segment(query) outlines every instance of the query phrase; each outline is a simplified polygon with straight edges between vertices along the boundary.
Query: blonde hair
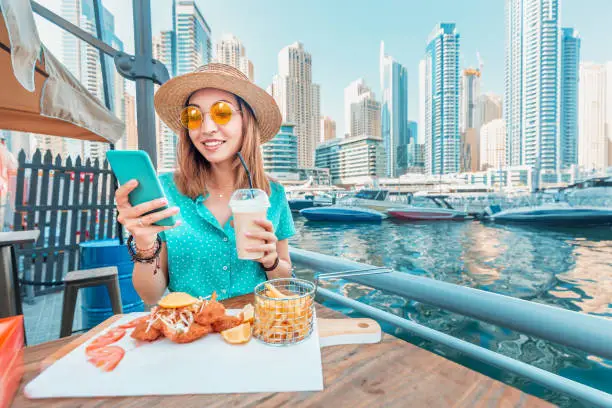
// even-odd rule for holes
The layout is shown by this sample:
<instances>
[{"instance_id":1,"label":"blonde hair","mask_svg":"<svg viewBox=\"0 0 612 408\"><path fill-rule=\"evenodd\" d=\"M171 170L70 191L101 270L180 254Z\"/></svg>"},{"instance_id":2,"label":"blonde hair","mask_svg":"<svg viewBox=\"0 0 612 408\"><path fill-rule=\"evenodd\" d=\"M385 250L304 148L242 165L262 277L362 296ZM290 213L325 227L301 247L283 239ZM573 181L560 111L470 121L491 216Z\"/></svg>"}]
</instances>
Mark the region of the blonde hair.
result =
<instances>
[{"instance_id":1,"label":"blonde hair","mask_svg":"<svg viewBox=\"0 0 612 408\"><path fill-rule=\"evenodd\" d=\"M211 178L211 165L197 149L193 144L185 128L180 133L177 148L177 169L174 174L174 179L179 192L193 199L201 195L207 194L206 183ZM243 120L242 135L242 144L239 150L251 174L253 187L264 191L269 195L271 194L269 181L265 173L260 145L259 125L251 108L241 97L236 96ZM248 177L237 156L233 163L233 168L237 175L234 189L249 188Z\"/></svg>"}]
</instances>

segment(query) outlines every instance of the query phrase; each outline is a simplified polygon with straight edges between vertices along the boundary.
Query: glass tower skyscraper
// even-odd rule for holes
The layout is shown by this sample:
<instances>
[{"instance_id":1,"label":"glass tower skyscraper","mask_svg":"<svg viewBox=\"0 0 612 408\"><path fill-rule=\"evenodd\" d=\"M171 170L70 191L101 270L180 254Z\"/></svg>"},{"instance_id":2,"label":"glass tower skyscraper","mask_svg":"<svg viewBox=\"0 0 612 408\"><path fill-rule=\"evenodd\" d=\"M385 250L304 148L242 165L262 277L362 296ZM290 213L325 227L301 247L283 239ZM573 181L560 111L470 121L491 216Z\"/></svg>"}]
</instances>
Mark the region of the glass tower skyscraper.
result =
<instances>
[{"instance_id":1,"label":"glass tower skyscraper","mask_svg":"<svg viewBox=\"0 0 612 408\"><path fill-rule=\"evenodd\" d=\"M400 141L408 139L408 76L406 68L384 52L384 42L381 42L380 57L380 68L382 100L381 109L381 131L386 158L386 177L397 177L401 171L398 167L397 154Z\"/></svg>"},{"instance_id":2,"label":"glass tower skyscraper","mask_svg":"<svg viewBox=\"0 0 612 408\"><path fill-rule=\"evenodd\" d=\"M173 5L173 30L174 34L173 43L173 68L171 73L176 76L191 72L202 65L209 63L212 59L212 53L211 30L194 0L174 0Z\"/></svg>"},{"instance_id":3,"label":"glass tower skyscraper","mask_svg":"<svg viewBox=\"0 0 612 408\"><path fill-rule=\"evenodd\" d=\"M559 0L506 0L506 39L504 116L507 128L507 165L527 165L551 172L558 172L561 162L560 147L560 69Z\"/></svg>"},{"instance_id":4,"label":"glass tower skyscraper","mask_svg":"<svg viewBox=\"0 0 612 408\"><path fill-rule=\"evenodd\" d=\"M426 173L431 174L438 174L457 173L460 169L460 162L461 144L459 128L459 101L460 87L459 54L460 37L454 23L441 23L436 25L429 38L424 61L420 66L424 71L424 84L425 121L424 125L425 147L425 157Z\"/></svg>"},{"instance_id":5,"label":"glass tower skyscraper","mask_svg":"<svg viewBox=\"0 0 612 408\"><path fill-rule=\"evenodd\" d=\"M297 138L294 132L294 124L283 123L278 133L272 140L261 146L265 171L273 176L281 174L291 173L296 171L298 167L298 143Z\"/></svg>"},{"instance_id":6,"label":"glass tower skyscraper","mask_svg":"<svg viewBox=\"0 0 612 408\"><path fill-rule=\"evenodd\" d=\"M561 135L560 140L561 168L565 168L578 163L578 106L580 59L580 47L581 41L576 30L572 28L562 28L561 57L561 114L560 123Z\"/></svg>"}]
</instances>

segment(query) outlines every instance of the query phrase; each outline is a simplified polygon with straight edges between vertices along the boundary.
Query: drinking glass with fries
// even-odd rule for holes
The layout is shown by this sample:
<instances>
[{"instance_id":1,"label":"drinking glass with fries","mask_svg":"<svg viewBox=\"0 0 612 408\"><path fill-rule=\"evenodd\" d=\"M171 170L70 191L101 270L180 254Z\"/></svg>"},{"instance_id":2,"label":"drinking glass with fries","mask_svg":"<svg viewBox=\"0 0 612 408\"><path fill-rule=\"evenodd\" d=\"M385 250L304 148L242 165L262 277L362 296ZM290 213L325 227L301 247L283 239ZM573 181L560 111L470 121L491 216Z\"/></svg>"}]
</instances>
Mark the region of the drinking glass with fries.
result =
<instances>
[{"instance_id":1,"label":"drinking glass with fries","mask_svg":"<svg viewBox=\"0 0 612 408\"><path fill-rule=\"evenodd\" d=\"M253 336L263 342L273 345L288 345L300 343L309 337L313 330L315 285L311 282L294 278L280 278L261 283L255 289L255 306Z\"/></svg>"}]
</instances>

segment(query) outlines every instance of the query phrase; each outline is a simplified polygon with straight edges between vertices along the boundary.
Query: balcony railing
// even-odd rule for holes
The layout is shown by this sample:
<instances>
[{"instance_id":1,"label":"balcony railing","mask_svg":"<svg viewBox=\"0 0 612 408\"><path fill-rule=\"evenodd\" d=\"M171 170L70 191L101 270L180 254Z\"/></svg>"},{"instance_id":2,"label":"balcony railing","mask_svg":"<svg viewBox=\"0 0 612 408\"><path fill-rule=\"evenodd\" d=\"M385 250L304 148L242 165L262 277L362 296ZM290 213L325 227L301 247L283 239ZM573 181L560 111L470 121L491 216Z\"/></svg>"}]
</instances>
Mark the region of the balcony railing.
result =
<instances>
[{"instance_id":1,"label":"balcony railing","mask_svg":"<svg viewBox=\"0 0 612 408\"><path fill-rule=\"evenodd\" d=\"M563 345L576 348L607 359L612 359L612 321L599 317L562 309L493 293L399 272L348 277L343 279L434 306L456 313ZM363 314L411 332L423 338L452 348L479 361L522 376L553 390L567 394L581 401L597 406L612 407L612 395L484 348L359 302L322 288L318 288L318 294ZM373 266L294 248L290 248L291 258L295 266L311 269L319 273L372 269Z\"/></svg>"}]
</instances>

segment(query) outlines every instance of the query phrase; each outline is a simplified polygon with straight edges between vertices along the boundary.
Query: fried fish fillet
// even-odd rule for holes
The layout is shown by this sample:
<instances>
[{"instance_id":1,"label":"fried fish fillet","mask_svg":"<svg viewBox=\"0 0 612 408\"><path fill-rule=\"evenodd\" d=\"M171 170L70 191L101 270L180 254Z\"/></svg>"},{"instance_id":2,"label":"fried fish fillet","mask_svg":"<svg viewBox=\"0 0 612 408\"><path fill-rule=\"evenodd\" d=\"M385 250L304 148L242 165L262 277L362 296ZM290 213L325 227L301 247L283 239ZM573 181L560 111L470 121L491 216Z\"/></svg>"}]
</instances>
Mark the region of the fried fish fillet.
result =
<instances>
[{"instance_id":1,"label":"fried fish fillet","mask_svg":"<svg viewBox=\"0 0 612 408\"><path fill-rule=\"evenodd\" d=\"M154 327L153 326L149 327L149 323L146 321L140 321L136 326L131 334L131 337L138 340L143 341L151 342L156 340L162 336L162 332Z\"/></svg>"},{"instance_id":2,"label":"fried fish fillet","mask_svg":"<svg viewBox=\"0 0 612 408\"><path fill-rule=\"evenodd\" d=\"M189 326L187 330L181 328L177 329L169 327L165 325L163 327L163 332L164 336L174 342L179 343L188 343L196 340L213 331L210 325L201 325L194 322Z\"/></svg>"},{"instance_id":3,"label":"fried fish fillet","mask_svg":"<svg viewBox=\"0 0 612 408\"><path fill-rule=\"evenodd\" d=\"M224 316L217 318L212 324L212 328L214 332L219 333L226 330L233 328L240 325L243 321L241 319L235 316Z\"/></svg>"},{"instance_id":4,"label":"fried fish fillet","mask_svg":"<svg viewBox=\"0 0 612 408\"><path fill-rule=\"evenodd\" d=\"M215 300L211 300L206 303L202 310L195 314L195 320L198 324L205 325L210 325L220 318L225 317L225 307L220 303Z\"/></svg>"}]
</instances>

